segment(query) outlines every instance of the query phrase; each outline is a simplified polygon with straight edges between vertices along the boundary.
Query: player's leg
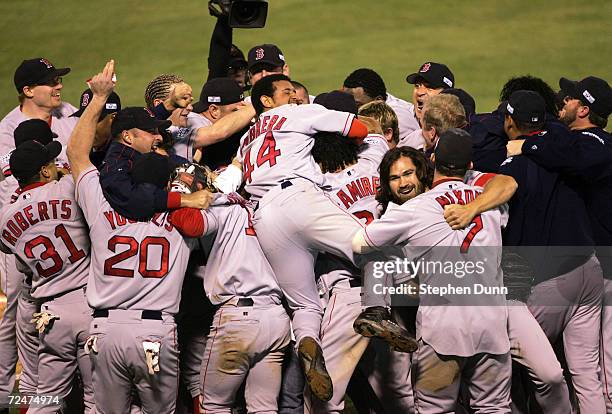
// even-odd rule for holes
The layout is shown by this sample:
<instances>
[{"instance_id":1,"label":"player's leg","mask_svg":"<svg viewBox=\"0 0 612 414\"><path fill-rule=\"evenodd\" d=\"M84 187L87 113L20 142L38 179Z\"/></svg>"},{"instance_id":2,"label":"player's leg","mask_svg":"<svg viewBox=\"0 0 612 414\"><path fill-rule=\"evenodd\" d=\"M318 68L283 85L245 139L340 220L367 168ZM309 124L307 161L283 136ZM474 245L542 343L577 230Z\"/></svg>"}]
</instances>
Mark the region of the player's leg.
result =
<instances>
[{"instance_id":1,"label":"player's leg","mask_svg":"<svg viewBox=\"0 0 612 414\"><path fill-rule=\"evenodd\" d=\"M174 316L164 315L163 320L149 319L142 319L139 323L132 326L131 343L128 348L127 353L134 375L135 387L140 398L142 411L149 414L160 413L158 414L171 413L175 411L178 390L179 370L179 364L178 360L179 354ZM152 347L158 346L157 351ZM149 360L147 354L151 355ZM148 353L145 348L150 350Z\"/></svg>"},{"instance_id":2,"label":"player's leg","mask_svg":"<svg viewBox=\"0 0 612 414\"><path fill-rule=\"evenodd\" d=\"M463 376L468 384L468 390L470 398L469 405L475 414L507 414L511 413L510 404L510 394L512 365L510 352L502 355L480 354L470 358L464 369Z\"/></svg>"},{"instance_id":3,"label":"player's leg","mask_svg":"<svg viewBox=\"0 0 612 414\"><path fill-rule=\"evenodd\" d=\"M40 308L40 304L31 297L29 293L29 287L22 285L22 290L18 300L17 318L16 327L19 362L21 362L22 370L19 383L19 391L21 394L32 395L36 394L36 390L38 383L38 357L39 339L38 332L31 320L34 313L39 312Z\"/></svg>"},{"instance_id":4,"label":"player's leg","mask_svg":"<svg viewBox=\"0 0 612 414\"><path fill-rule=\"evenodd\" d=\"M612 279L604 279L604 291L602 313L601 348L600 352L602 379L604 391L604 396L608 413L612 414Z\"/></svg>"},{"instance_id":5,"label":"player's leg","mask_svg":"<svg viewBox=\"0 0 612 414\"><path fill-rule=\"evenodd\" d=\"M581 267L583 273L577 276L577 289L580 289L579 303L564 329L563 336L564 351L568 366L579 403L580 412L605 413L605 402L603 396L603 389L600 377L599 364L600 360L599 353L603 283L602 272L598 262L594 258Z\"/></svg>"},{"instance_id":6,"label":"player's leg","mask_svg":"<svg viewBox=\"0 0 612 414\"><path fill-rule=\"evenodd\" d=\"M237 307L230 305L225 305L218 309L215 315L207 341L202 361L201 386L202 404L201 408L204 412L219 413L230 413L234 404L237 392L247 375L251 364L252 350L261 331L260 322L253 314L252 308Z\"/></svg>"},{"instance_id":7,"label":"player's leg","mask_svg":"<svg viewBox=\"0 0 612 414\"><path fill-rule=\"evenodd\" d=\"M545 413L556 414L571 414L571 404L568 390L561 366L546 336L525 304L517 301L510 301L508 308L508 333L510 341L512 359L526 368L535 388L535 396L538 403Z\"/></svg>"},{"instance_id":8,"label":"player's leg","mask_svg":"<svg viewBox=\"0 0 612 414\"><path fill-rule=\"evenodd\" d=\"M354 320L361 311L361 288L348 286L349 281L343 281L347 285L333 287L331 296L325 310L321 332L321 337L323 353L333 384L333 398L328 402L323 402L317 399L307 399L306 404L307 408L304 412L319 413L341 413L344 408L344 399L347 387L352 375L370 340L358 334L353 329L352 325Z\"/></svg>"},{"instance_id":9,"label":"player's leg","mask_svg":"<svg viewBox=\"0 0 612 414\"><path fill-rule=\"evenodd\" d=\"M599 353L599 332L601 320L601 302L603 286L601 269L596 259L592 258L585 264L569 272L538 284L533 288L528 300L529 309L552 344L562 335L564 343L564 351L581 410L585 407L586 412L601 412L604 405L602 386L598 375Z\"/></svg>"},{"instance_id":10,"label":"player's leg","mask_svg":"<svg viewBox=\"0 0 612 414\"><path fill-rule=\"evenodd\" d=\"M419 339L419 349L413 355L412 371L415 396L415 402L416 412L420 414L439 413L454 413L461 383L461 372L465 363L465 358L454 356L443 356L439 354L428 344Z\"/></svg>"},{"instance_id":11,"label":"player's leg","mask_svg":"<svg viewBox=\"0 0 612 414\"><path fill-rule=\"evenodd\" d=\"M55 300L49 301L41 305L41 312L58 315L59 319L54 319L40 335L40 340L38 360L38 370L39 378L37 390L37 395L51 395L58 396L61 405L65 405L65 401L72 390L73 380L78 367L77 356L79 352L79 345L83 345L87 331L89 327L90 313L82 290L78 290ZM91 382L91 368L88 363L87 369L82 375L85 392L86 412L90 413L93 409L93 400ZM29 413L53 413L57 411L57 405L31 407ZM80 342L78 335L85 330Z\"/></svg>"},{"instance_id":12,"label":"player's leg","mask_svg":"<svg viewBox=\"0 0 612 414\"><path fill-rule=\"evenodd\" d=\"M6 305L0 323L0 407L9 403L8 395L12 393L14 387L17 358L16 323L18 298L20 294L23 279L23 275L15 269L14 255L10 255L0 252L0 289L6 296Z\"/></svg>"},{"instance_id":13,"label":"player's leg","mask_svg":"<svg viewBox=\"0 0 612 414\"><path fill-rule=\"evenodd\" d=\"M249 370L246 382L245 395L247 409L248 413L278 413L278 399L281 386L282 367L284 358L290 343L290 327L289 318L282 306L278 306L255 309L255 314L259 320L260 326L259 334L256 338L255 347L255 362Z\"/></svg>"},{"instance_id":14,"label":"player's leg","mask_svg":"<svg viewBox=\"0 0 612 414\"><path fill-rule=\"evenodd\" d=\"M305 380L303 371L300 365L299 357L296 350L296 344L292 340L286 352L282 370L281 387L278 402L278 410L279 414L304 414L304 399L303 395L305 386Z\"/></svg>"},{"instance_id":15,"label":"player's leg","mask_svg":"<svg viewBox=\"0 0 612 414\"><path fill-rule=\"evenodd\" d=\"M126 353L128 328L116 323L109 323L107 318L94 317L90 325L90 338L96 342L89 342L90 348L89 354L93 371L92 377L97 413L101 414L125 412L141 412L137 410L130 411L131 407L133 388L131 377L125 361L127 357Z\"/></svg>"}]
</instances>

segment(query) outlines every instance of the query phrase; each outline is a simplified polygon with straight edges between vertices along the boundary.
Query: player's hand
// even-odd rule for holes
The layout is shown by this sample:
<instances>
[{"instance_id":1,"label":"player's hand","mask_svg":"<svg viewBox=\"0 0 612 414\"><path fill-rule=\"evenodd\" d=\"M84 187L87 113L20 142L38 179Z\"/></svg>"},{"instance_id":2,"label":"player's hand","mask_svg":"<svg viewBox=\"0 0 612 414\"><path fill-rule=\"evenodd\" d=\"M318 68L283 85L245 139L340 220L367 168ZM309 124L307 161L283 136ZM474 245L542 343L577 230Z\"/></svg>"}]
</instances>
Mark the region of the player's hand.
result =
<instances>
[{"instance_id":1,"label":"player's hand","mask_svg":"<svg viewBox=\"0 0 612 414\"><path fill-rule=\"evenodd\" d=\"M522 153L522 147L525 140L511 140L513 141L508 141L506 148L507 148L507 155L508 157L521 155Z\"/></svg>"},{"instance_id":2,"label":"player's hand","mask_svg":"<svg viewBox=\"0 0 612 414\"><path fill-rule=\"evenodd\" d=\"M211 192L207 190L202 190L189 194L181 194L181 207L184 207L200 209L206 209L210 205L213 196Z\"/></svg>"},{"instance_id":3,"label":"player's hand","mask_svg":"<svg viewBox=\"0 0 612 414\"><path fill-rule=\"evenodd\" d=\"M114 60L110 59L106 64L104 68L101 73L99 73L92 77L92 79L88 81L89 86L92 91L94 96L98 96L103 98L106 100L113 91L115 85L114 68Z\"/></svg>"},{"instance_id":4,"label":"player's hand","mask_svg":"<svg viewBox=\"0 0 612 414\"><path fill-rule=\"evenodd\" d=\"M169 110L173 110L179 108L185 108L192 103L193 99L192 91L192 87L188 84L184 82L180 82L182 83L175 84L170 87L169 94L168 98L164 102L164 106Z\"/></svg>"},{"instance_id":5,"label":"player's hand","mask_svg":"<svg viewBox=\"0 0 612 414\"><path fill-rule=\"evenodd\" d=\"M371 117L360 115L359 114L358 119L367 126L369 135L370 134L378 134L382 135L383 133L382 128L379 122L375 119Z\"/></svg>"},{"instance_id":6,"label":"player's hand","mask_svg":"<svg viewBox=\"0 0 612 414\"><path fill-rule=\"evenodd\" d=\"M191 111L193 107L189 104L184 108L178 108L172 111L172 113L168 119L172 122L172 125L180 127L187 127L188 123L188 115Z\"/></svg>"},{"instance_id":7,"label":"player's hand","mask_svg":"<svg viewBox=\"0 0 612 414\"><path fill-rule=\"evenodd\" d=\"M454 204L450 205L446 205L444 209L444 217L446 221L451 227L454 230L458 230L463 229L468 226L477 214L476 208L469 204L465 205Z\"/></svg>"}]
</instances>

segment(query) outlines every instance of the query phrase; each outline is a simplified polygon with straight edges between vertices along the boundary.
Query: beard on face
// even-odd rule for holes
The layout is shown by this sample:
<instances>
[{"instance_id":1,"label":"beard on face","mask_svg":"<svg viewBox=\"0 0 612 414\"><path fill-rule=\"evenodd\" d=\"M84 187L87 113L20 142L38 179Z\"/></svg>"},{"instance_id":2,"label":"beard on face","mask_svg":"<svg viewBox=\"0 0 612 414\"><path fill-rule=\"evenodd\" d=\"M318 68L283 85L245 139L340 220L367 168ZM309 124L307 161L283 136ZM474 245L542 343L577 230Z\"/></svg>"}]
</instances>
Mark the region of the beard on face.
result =
<instances>
[{"instance_id":1,"label":"beard on face","mask_svg":"<svg viewBox=\"0 0 612 414\"><path fill-rule=\"evenodd\" d=\"M568 126L575 122L575 121L577 117L577 112L578 108L576 107L573 108L568 110L566 105L560 112L559 116L559 120L563 123Z\"/></svg>"}]
</instances>

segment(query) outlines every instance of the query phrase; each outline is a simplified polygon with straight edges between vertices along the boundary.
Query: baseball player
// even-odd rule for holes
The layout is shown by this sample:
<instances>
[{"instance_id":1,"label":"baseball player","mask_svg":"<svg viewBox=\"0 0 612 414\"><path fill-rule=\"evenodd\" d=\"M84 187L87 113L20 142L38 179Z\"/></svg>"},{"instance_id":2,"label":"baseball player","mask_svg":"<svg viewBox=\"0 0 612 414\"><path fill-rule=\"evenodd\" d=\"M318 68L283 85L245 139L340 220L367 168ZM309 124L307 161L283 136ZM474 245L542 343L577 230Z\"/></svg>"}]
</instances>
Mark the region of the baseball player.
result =
<instances>
[{"instance_id":1,"label":"baseball player","mask_svg":"<svg viewBox=\"0 0 612 414\"><path fill-rule=\"evenodd\" d=\"M422 64L418 71L407 76L406 81L414 86L412 94L412 102L414 106L414 116L422 127L422 117L425 103L429 97L439 94L446 88L453 88L455 84L454 76L450 69L444 64L433 62L427 62ZM421 130L417 129L401 140L397 146L411 146L415 148L420 148L426 143L426 139Z\"/></svg>"},{"instance_id":2,"label":"baseball player","mask_svg":"<svg viewBox=\"0 0 612 414\"><path fill-rule=\"evenodd\" d=\"M288 77L290 76L290 69L285 59L284 55L278 46L273 44L261 44L251 48L248 53L248 68L251 85L255 85L260 79L273 74L282 74Z\"/></svg>"},{"instance_id":3,"label":"baseball player","mask_svg":"<svg viewBox=\"0 0 612 414\"><path fill-rule=\"evenodd\" d=\"M215 144L248 125L252 117L253 113L246 114L243 120L236 124L236 131L230 129L227 134L215 136L209 133L212 128L207 128L216 123L227 115L237 111L244 106L242 102L244 98L243 91L235 81L227 78L215 78L206 82L202 88L198 102L193 104L193 109L187 116L187 128L177 128L173 133L175 153L185 158L191 162L196 149ZM237 148L238 143L236 143L233 154ZM211 148L207 150L215 150Z\"/></svg>"},{"instance_id":4,"label":"baseball player","mask_svg":"<svg viewBox=\"0 0 612 414\"><path fill-rule=\"evenodd\" d=\"M1 386L6 397L13 389L10 378L14 375L17 353L22 366L19 384L19 392L24 395L35 395L38 382L38 355L39 343L38 332L30 321L34 313L39 312L40 308L39 301L33 298L30 293L32 282L31 272L26 276L17 269L14 255L0 252L2 258L3 269L1 273L6 280L7 292L7 307L2 320L2 329L7 329L7 336L2 336L5 346L0 353L0 357L7 363L0 364L1 369L6 371L6 375L1 376L0 380L8 382ZM43 144L49 144L58 135L52 132L47 122L35 118L24 121L16 127L13 133L15 147L34 139ZM1 202L0 206L4 206L16 200L19 191L19 185L15 177L9 173L0 184ZM66 164L56 160L56 166L61 169Z\"/></svg>"},{"instance_id":5,"label":"baseball player","mask_svg":"<svg viewBox=\"0 0 612 414\"><path fill-rule=\"evenodd\" d=\"M523 155L543 167L576 177L583 183L583 196L586 202L596 247L596 255L601 264L604 277L604 306L602 310L602 337L601 360L602 378L607 409L612 413L612 342L612 313L611 309L612 275L612 224L606 211L612 200L612 185L610 181L612 174L612 137L603 129L612 110L612 91L607 83L602 79L590 76L579 81L571 81L562 77L560 83L561 91L565 97L564 106L560 112L560 118L571 130L572 134L558 134L552 135L543 140L537 136L510 141L507 146L509 156Z\"/></svg>"},{"instance_id":6,"label":"baseball player","mask_svg":"<svg viewBox=\"0 0 612 414\"><path fill-rule=\"evenodd\" d=\"M359 114L365 116L375 119L380 125L384 136L387 142L389 149L394 149L399 141L400 132L399 132L397 115L389 105L382 101L373 101L363 105L359 109Z\"/></svg>"},{"instance_id":7,"label":"baseball player","mask_svg":"<svg viewBox=\"0 0 612 414\"><path fill-rule=\"evenodd\" d=\"M10 174L8 162L8 154L14 149L13 140L13 131L23 121L33 118L43 119L49 123L52 129L58 136L58 140L64 148L58 157L61 162L66 162L65 147L69 137L76 123L76 119L69 116L77 110L74 106L61 100L61 92L63 88L62 77L70 72L70 68L57 68L45 58L34 58L22 62L15 72L14 81L19 97L20 105L15 108L0 121L0 155L7 155L0 159L1 163L0 167L6 175Z\"/></svg>"},{"instance_id":8,"label":"baseball player","mask_svg":"<svg viewBox=\"0 0 612 414\"><path fill-rule=\"evenodd\" d=\"M216 309L202 364L201 384L202 388L202 408L204 412L230 412L241 384L246 380L245 398L248 412L277 412L277 401L281 384L281 372L285 351L290 341L289 317L281 304L282 294L271 268L260 247L251 222L251 212L245 201L234 193L229 195L219 195L207 210L179 209L171 214L170 222L187 237L204 237L210 239L203 245L210 245L204 279L204 290ZM236 262L234 255L243 259Z\"/></svg>"},{"instance_id":9,"label":"baseball player","mask_svg":"<svg viewBox=\"0 0 612 414\"><path fill-rule=\"evenodd\" d=\"M64 400L70 392L77 369L83 382L86 412L93 412L94 407L90 360L83 350L92 314L85 297L85 288L89 272L89 241L86 224L74 198L74 183L71 176L65 175L59 180L55 159L63 148L57 140L45 145L33 140L20 145L11 154L10 167L20 186L19 196L15 202L3 208L0 223L2 230L1 248L16 255L27 267L32 275L32 296L41 302L41 312L32 316L40 335L40 345L38 353L38 378L37 395L55 395ZM30 406L29 412L54 413L59 409L56 405Z\"/></svg>"},{"instance_id":10,"label":"baseball player","mask_svg":"<svg viewBox=\"0 0 612 414\"><path fill-rule=\"evenodd\" d=\"M576 181L540 166L525 156L515 156L507 159L500 167L500 173L512 177L519 184L515 194L483 194L483 198L459 208L454 207L456 220L463 222L474 214L509 200L510 218L504 234L504 244L517 247L534 271L536 277L526 304L551 343L563 337L564 352L581 412L605 413L605 406L599 374L599 339L603 282L601 266L593 254L592 232L584 201ZM538 93L530 91L516 91L499 107L506 115L504 129L510 140L532 136L538 138L532 151L547 147L548 140L559 140L559 134L567 134L566 130L552 125L544 126L545 101ZM569 410L567 401L548 401L551 406L565 408ZM537 363L542 357L537 353L531 358ZM531 363L527 358L522 363Z\"/></svg>"},{"instance_id":11,"label":"baseball player","mask_svg":"<svg viewBox=\"0 0 612 414\"><path fill-rule=\"evenodd\" d=\"M288 78L277 74L260 79L253 88L252 99L259 118L242 140L238 156L242 164L242 176L246 190L258 204L253 220L257 236L292 310L293 314L293 327L308 383L315 396L323 400L330 400L332 392L332 385L323 360L318 338L321 324L322 312L314 277L315 250L326 251L352 261L352 252L348 252L347 228L362 228L360 222L329 200L320 188L325 185L325 179L310 153L314 140L311 136L318 131L339 132L345 136L364 139L368 128L351 114L329 111L318 105L288 105L291 99L295 99L295 91Z\"/></svg>"},{"instance_id":12,"label":"baseball player","mask_svg":"<svg viewBox=\"0 0 612 414\"><path fill-rule=\"evenodd\" d=\"M375 100L381 100L386 102L390 106L397 116L399 125L399 141L406 143L409 135L414 131L420 129L419 124L415 114L414 105L406 101L396 97L387 92L385 84L383 80L378 73L371 69L365 68L360 68L349 74L343 83L342 90L354 96L356 102L359 107ZM415 148L422 148L422 141L412 140L408 143Z\"/></svg>"},{"instance_id":13,"label":"baseball player","mask_svg":"<svg viewBox=\"0 0 612 414\"><path fill-rule=\"evenodd\" d=\"M421 292L421 301L417 315L417 336L419 347L412 365L417 413L454 412L460 385L464 380L470 397L470 405L478 412L510 413L510 348L506 330L507 314L503 295L492 295L487 301L486 313L481 306L469 306L471 302L447 294L442 301ZM419 254L414 260L435 261L458 260L452 247L462 251L462 260L476 259L480 255L469 250L482 246L500 246L489 248L491 252L501 248L501 227L504 221L499 211L491 211L480 215L474 225L464 231L454 231L446 223L443 216L444 205L461 202L477 195L477 189L463 184L462 179L471 162L471 138L465 131L452 129L442 135L436 148L434 159L435 168L432 189L397 207L390 208L381 219L374 221L354 236L353 248L356 253L385 246L402 245L409 257ZM488 261L482 261L486 271L473 273L474 279L492 287L501 287L500 254L489 254ZM430 286L439 284L440 272L418 272L421 285ZM446 373L440 377L441 369Z\"/></svg>"},{"instance_id":14,"label":"baseball player","mask_svg":"<svg viewBox=\"0 0 612 414\"><path fill-rule=\"evenodd\" d=\"M86 344L94 365L93 384L98 396L97 410L101 412L128 412L133 387L141 402L143 411L154 413L171 413L175 409L178 375L178 360L174 316L178 310L181 288L190 252L190 246L168 221L167 214L158 214L148 221L127 220L110 207L101 190L97 171L88 159L95 133L95 125L107 98L113 88L114 60L105 65L103 72L93 77L90 84L95 96L81 117L69 142L68 152L73 176L76 180L76 199L89 226L92 243L91 271L87 291L88 304L94 309L89 338ZM137 182L148 182L154 185L166 185L169 175L168 158L156 154L139 157L132 171L132 179Z\"/></svg>"}]
</instances>

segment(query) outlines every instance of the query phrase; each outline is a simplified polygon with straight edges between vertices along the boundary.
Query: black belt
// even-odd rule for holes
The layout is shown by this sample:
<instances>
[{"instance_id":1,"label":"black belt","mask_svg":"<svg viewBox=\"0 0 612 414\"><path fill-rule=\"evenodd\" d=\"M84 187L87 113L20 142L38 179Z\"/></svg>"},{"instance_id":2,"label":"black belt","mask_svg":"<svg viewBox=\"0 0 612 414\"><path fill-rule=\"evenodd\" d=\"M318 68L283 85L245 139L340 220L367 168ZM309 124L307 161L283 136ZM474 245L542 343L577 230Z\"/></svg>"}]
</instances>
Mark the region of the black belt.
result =
<instances>
[{"instance_id":1,"label":"black belt","mask_svg":"<svg viewBox=\"0 0 612 414\"><path fill-rule=\"evenodd\" d=\"M141 316L142 319L155 320L163 320L161 311L143 310ZM105 318L109 316L109 309L96 309L93 313L93 318Z\"/></svg>"},{"instance_id":2,"label":"black belt","mask_svg":"<svg viewBox=\"0 0 612 414\"><path fill-rule=\"evenodd\" d=\"M350 278L349 280L349 284L351 288L357 287L361 287L362 286L361 279L357 278Z\"/></svg>"},{"instance_id":3,"label":"black belt","mask_svg":"<svg viewBox=\"0 0 612 414\"><path fill-rule=\"evenodd\" d=\"M281 188L281 189L285 189L293 185L291 181L284 181L280 184Z\"/></svg>"},{"instance_id":4,"label":"black belt","mask_svg":"<svg viewBox=\"0 0 612 414\"><path fill-rule=\"evenodd\" d=\"M237 302L236 306L239 307L252 307L254 304L254 302L252 298L240 298Z\"/></svg>"}]
</instances>

